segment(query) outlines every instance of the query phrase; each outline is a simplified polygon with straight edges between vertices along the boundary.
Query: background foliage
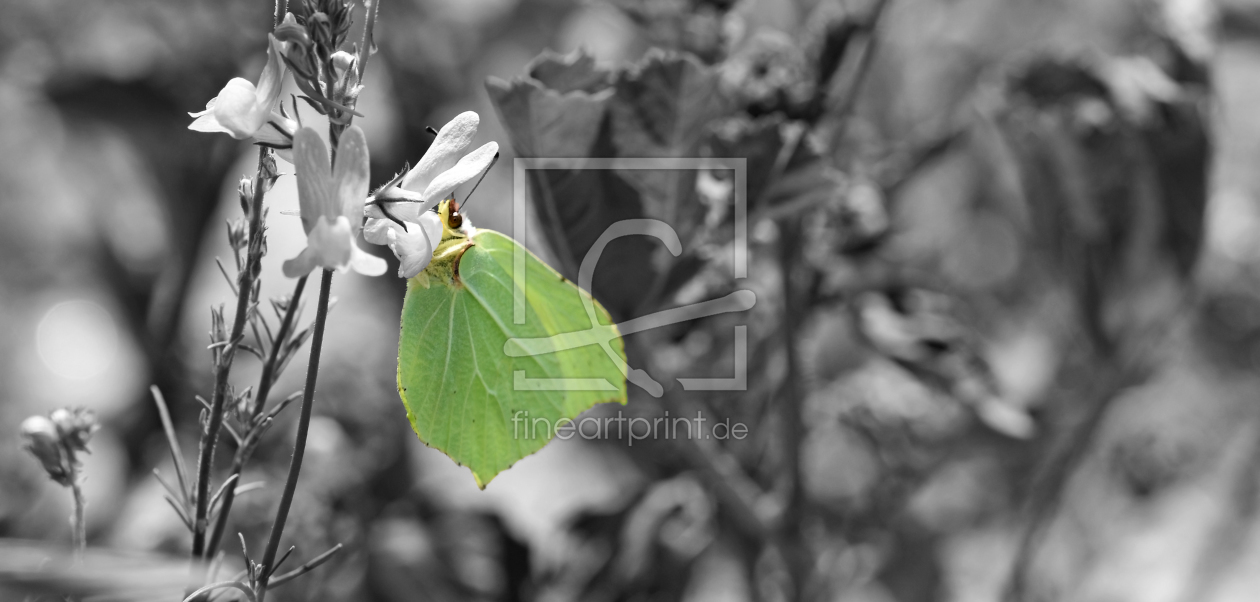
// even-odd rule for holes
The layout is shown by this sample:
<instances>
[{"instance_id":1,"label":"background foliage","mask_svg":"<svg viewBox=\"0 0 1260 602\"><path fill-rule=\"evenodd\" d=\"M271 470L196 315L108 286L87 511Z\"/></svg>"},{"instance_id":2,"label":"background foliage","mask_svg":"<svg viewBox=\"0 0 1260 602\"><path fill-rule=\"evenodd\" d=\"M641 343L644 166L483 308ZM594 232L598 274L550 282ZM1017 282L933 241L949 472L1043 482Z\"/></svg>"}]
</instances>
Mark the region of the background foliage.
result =
<instances>
[{"instance_id":1,"label":"background foliage","mask_svg":"<svg viewBox=\"0 0 1260 602\"><path fill-rule=\"evenodd\" d=\"M650 417L701 412L750 424L745 441L558 441L477 491L467 473L414 440L393 386L401 281L339 277L307 466L288 533L303 554L345 544L337 560L275 594L293 600L525 599L636 600L995 600L1004 593L1035 599L1245 600L1257 585L1257 356L1256 205L1256 9L1239 0L1221 5L1214 35L1204 38L1205 4L1190 2L899 0L888 2L653 0L642 2L386 0L362 109L377 185L428 147L426 128L472 107L484 115L480 140L500 140L506 153L467 209L477 225L510 232L511 157L747 157L752 249L748 280L731 280L724 174L545 170L528 182L537 216L527 243L568 276L607 224L630 217L663 218L681 235L686 253L675 259L646 237L615 241L598 269L593 292L619 320L749 287L758 294L754 310L628 336L630 358L658 378L728 375L736 324L748 324L749 390L738 394L633 393L626 412ZM161 386L192 449L199 393L208 390L205 307L231 301L211 258L226 254L224 218L233 214L236 178L253 168L250 148L186 130L187 116L232 75L255 75L272 6L262 3L115 2L9 2L0 29L0 333L0 454L0 536L68 540L67 499L18 448L15 426L27 415L70 404L92 407L103 420L86 466L91 544L184 555L188 536L149 472L171 470L147 384ZM286 434L266 440L245 479L270 485L238 499L234 528L260 547L287 459ZM299 223L272 212L270 255L291 257L303 243ZM1038 434L1024 441L994 430L991 404L1034 417ZM264 296L288 292L277 262L264 263ZM292 179L282 179L270 197L274 210L296 208ZM277 392L300 388L300 371L290 371Z\"/></svg>"}]
</instances>

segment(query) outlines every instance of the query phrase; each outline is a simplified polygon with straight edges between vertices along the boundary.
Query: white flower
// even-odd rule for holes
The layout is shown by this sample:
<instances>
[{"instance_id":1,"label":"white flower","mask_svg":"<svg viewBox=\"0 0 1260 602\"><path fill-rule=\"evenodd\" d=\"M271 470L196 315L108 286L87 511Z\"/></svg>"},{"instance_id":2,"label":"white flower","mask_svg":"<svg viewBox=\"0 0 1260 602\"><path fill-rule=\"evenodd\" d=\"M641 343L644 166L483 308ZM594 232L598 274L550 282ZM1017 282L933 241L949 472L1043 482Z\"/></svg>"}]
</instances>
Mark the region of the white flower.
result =
<instances>
[{"instance_id":1,"label":"white flower","mask_svg":"<svg viewBox=\"0 0 1260 602\"><path fill-rule=\"evenodd\" d=\"M485 172L497 157L498 144L490 142L461 157L461 153L475 135L479 122L478 114L470 111L458 115L441 129L429 149L416 166L384 186L370 198L364 212L367 218L363 233L368 242L388 246L400 260L399 277L410 278L419 274L429 263L442 234L440 219L431 210L458 187ZM391 216L402 222L405 226L391 220Z\"/></svg>"},{"instance_id":2,"label":"white flower","mask_svg":"<svg viewBox=\"0 0 1260 602\"><path fill-rule=\"evenodd\" d=\"M38 415L27 418L21 425L21 435L26 449L37 458L49 476L54 480L64 485L71 484L70 476L71 471L67 464L59 433L54 423L47 417Z\"/></svg>"},{"instance_id":3,"label":"white flower","mask_svg":"<svg viewBox=\"0 0 1260 602\"><path fill-rule=\"evenodd\" d=\"M239 140L254 139L257 143L276 148L289 148L297 123L278 111L283 80L287 70L281 56L281 42L269 34L268 60L256 86L244 78L232 78L215 97L208 102L204 111L189 114L196 119L188 126L193 131L226 133Z\"/></svg>"},{"instance_id":4,"label":"white flower","mask_svg":"<svg viewBox=\"0 0 1260 602\"><path fill-rule=\"evenodd\" d=\"M293 151L302 223L307 236L307 247L295 258L283 263L283 273L291 278L303 276L316 267L345 271L351 268L365 275L374 276L383 274L386 268L385 261L363 251L354 243L362 222L361 203L368 190L369 160L365 136L360 128L352 125L342 133L338 147L335 167L330 170L328 149L315 131L308 127L301 128L294 136Z\"/></svg>"}]
</instances>

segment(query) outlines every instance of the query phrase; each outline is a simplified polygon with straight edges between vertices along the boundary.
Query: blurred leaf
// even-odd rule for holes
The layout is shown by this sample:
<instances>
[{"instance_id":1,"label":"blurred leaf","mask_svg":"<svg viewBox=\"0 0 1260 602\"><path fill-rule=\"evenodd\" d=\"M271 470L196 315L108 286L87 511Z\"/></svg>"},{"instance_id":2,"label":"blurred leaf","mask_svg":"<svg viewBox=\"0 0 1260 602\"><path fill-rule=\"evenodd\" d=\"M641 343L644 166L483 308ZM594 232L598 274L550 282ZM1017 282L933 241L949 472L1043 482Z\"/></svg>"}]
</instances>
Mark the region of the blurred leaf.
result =
<instances>
[{"instance_id":1,"label":"blurred leaf","mask_svg":"<svg viewBox=\"0 0 1260 602\"><path fill-rule=\"evenodd\" d=\"M864 26L847 15L829 21L824 29L818 54L816 75L819 89L825 90L843 63L850 45L856 34L865 30Z\"/></svg>"},{"instance_id":2,"label":"blurred leaf","mask_svg":"<svg viewBox=\"0 0 1260 602\"><path fill-rule=\"evenodd\" d=\"M708 62L720 60L729 41L730 33L725 16L736 3L731 0L611 0L611 4L620 10L643 29L643 33L654 47L690 52Z\"/></svg>"},{"instance_id":3,"label":"blurred leaf","mask_svg":"<svg viewBox=\"0 0 1260 602\"><path fill-rule=\"evenodd\" d=\"M1199 118L1193 95L1176 94L1133 99L1134 90L1117 84L1116 60L1094 63L1043 57L1025 68L1009 83L1008 102L997 120L1016 162L1032 220L1034 238L1044 258L1074 292L1086 329L1103 346L1126 342L1125 336L1160 328L1183 305L1185 280L1201 245L1206 192L1208 145L1203 121ZM1150 105L1138 112L1131 107Z\"/></svg>"},{"instance_id":4,"label":"blurred leaf","mask_svg":"<svg viewBox=\"0 0 1260 602\"><path fill-rule=\"evenodd\" d=\"M529 76L508 82L492 79L487 84L491 98L510 134L514 148L520 157L670 158L699 156L699 147L712 120L726 107L716 92L716 74L693 58L653 52L639 67L613 75L599 70L590 56L576 53L564 56L544 53L528 68ZM621 220L647 217L664 220L685 240L703 220L706 209L696 198L694 170L643 170L549 169L529 171L530 192L548 243L556 257L558 271L573 280L584 255L608 226ZM659 242L648 237L628 237L611 241L594 278L592 294L619 320L633 315L645 300L658 298L680 284L698 267L693 257L678 261L664 252Z\"/></svg>"},{"instance_id":5,"label":"blurred leaf","mask_svg":"<svg viewBox=\"0 0 1260 602\"><path fill-rule=\"evenodd\" d=\"M696 158L702 137L713 120L725 112L727 103L720 93L717 73L690 56L653 52L640 64L618 78L611 107L613 140L620 157L637 158ZM666 221L686 239L687 229L703 217L704 209L695 199L695 170L670 169L666 170L620 170L620 174L640 192L649 216Z\"/></svg>"},{"instance_id":6,"label":"blurred leaf","mask_svg":"<svg viewBox=\"0 0 1260 602\"><path fill-rule=\"evenodd\" d=\"M612 78L612 73L597 66L593 57L580 50L563 56L550 51L545 51L531 63L529 68L530 76L549 88L562 94L577 91L593 93L609 88Z\"/></svg>"},{"instance_id":7,"label":"blurred leaf","mask_svg":"<svg viewBox=\"0 0 1260 602\"><path fill-rule=\"evenodd\" d=\"M612 90L608 88L591 93L577 89L564 93L551 88L545 82L555 82L562 90L599 81L590 69L594 61L579 52L562 58L548 53L538 57L529 69L530 76L506 82L492 78L487 84L490 96L510 135L516 154L526 158L579 157L610 157L614 154L607 140L605 115ZM642 216L637 193L613 172L605 170L567 170L551 169L527 171L533 205L539 216L546 239L556 259L558 271L573 281L576 277L581 258L607 226L618 221ZM653 275L651 271L629 266L617 273L610 269L596 270L592 293L620 320L638 303L635 292L649 289ZM635 238L613 241L608 259L628 256L622 252L630 249L636 257L651 254L652 241Z\"/></svg>"},{"instance_id":8,"label":"blurred leaf","mask_svg":"<svg viewBox=\"0 0 1260 602\"><path fill-rule=\"evenodd\" d=\"M598 135L611 93L607 88L608 74L595 69L593 59L588 55L579 52L563 56L547 53L540 56L530 65L528 78L515 78L511 83L492 77L486 85L492 100L510 134L517 153L523 157L588 157Z\"/></svg>"}]
</instances>

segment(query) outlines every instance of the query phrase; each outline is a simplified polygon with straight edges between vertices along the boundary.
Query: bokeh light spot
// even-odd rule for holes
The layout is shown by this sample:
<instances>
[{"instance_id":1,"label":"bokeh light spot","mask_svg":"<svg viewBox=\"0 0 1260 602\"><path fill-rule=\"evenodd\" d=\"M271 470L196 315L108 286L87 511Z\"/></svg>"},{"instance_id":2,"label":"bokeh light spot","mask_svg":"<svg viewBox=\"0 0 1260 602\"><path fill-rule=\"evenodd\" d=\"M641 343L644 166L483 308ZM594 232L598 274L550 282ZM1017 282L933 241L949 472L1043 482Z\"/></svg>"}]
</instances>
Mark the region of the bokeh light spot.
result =
<instances>
[{"instance_id":1,"label":"bokeh light spot","mask_svg":"<svg viewBox=\"0 0 1260 602\"><path fill-rule=\"evenodd\" d=\"M92 301L78 299L60 302L49 309L40 320L36 332L36 347L40 359L53 374L69 380L85 380L101 376L114 364L118 349L118 333L112 316L105 308Z\"/></svg>"}]
</instances>

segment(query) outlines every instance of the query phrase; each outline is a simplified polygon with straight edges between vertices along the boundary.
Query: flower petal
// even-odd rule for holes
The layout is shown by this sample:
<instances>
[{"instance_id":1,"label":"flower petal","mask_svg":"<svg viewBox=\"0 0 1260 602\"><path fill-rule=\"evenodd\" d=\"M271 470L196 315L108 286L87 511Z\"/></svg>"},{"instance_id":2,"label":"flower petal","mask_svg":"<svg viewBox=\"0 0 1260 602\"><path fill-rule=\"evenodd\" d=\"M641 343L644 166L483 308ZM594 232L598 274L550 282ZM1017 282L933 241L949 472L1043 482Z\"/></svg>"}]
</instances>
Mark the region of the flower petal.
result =
<instances>
[{"instance_id":1,"label":"flower petal","mask_svg":"<svg viewBox=\"0 0 1260 602\"><path fill-rule=\"evenodd\" d=\"M268 34L269 42L267 62L257 84L256 95L256 110L269 115L279 100L283 85L283 80L287 70L285 64L281 58L282 43L278 41L274 35Z\"/></svg>"},{"instance_id":2,"label":"flower petal","mask_svg":"<svg viewBox=\"0 0 1260 602\"><path fill-rule=\"evenodd\" d=\"M498 152L498 146L496 142L489 142L460 159L456 165L437 176L424 191L421 206L421 211L426 211L448 196L459 186L475 178L489 168Z\"/></svg>"},{"instance_id":3,"label":"flower petal","mask_svg":"<svg viewBox=\"0 0 1260 602\"><path fill-rule=\"evenodd\" d=\"M298 128L297 122L287 118L273 111L266 124L256 132L253 138L256 144L262 144L276 149L285 148L291 148L294 134Z\"/></svg>"},{"instance_id":4,"label":"flower petal","mask_svg":"<svg viewBox=\"0 0 1260 602\"><path fill-rule=\"evenodd\" d=\"M351 255L350 266L354 271L363 275L375 277L384 274L387 268L387 263L385 260L366 252L356 246L351 249Z\"/></svg>"},{"instance_id":5,"label":"flower petal","mask_svg":"<svg viewBox=\"0 0 1260 602\"><path fill-rule=\"evenodd\" d=\"M434 250L442 234L440 219L434 213L427 213L421 216L421 222L417 224L409 224L409 230L404 232L394 223L387 233L389 247L400 260L398 275L402 278L410 278L416 276L431 262Z\"/></svg>"},{"instance_id":6,"label":"flower petal","mask_svg":"<svg viewBox=\"0 0 1260 602\"><path fill-rule=\"evenodd\" d=\"M249 139L265 123L270 111L261 112L257 110L257 92L253 84L242 78L233 78L222 89L214 101L213 114L216 120L236 139Z\"/></svg>"},{"instance_id":7,"label":"flower petal","mask_svg":"<svg viewBox=\"0 0 1260 602\"><path fill-rule=\"evenodd\" d=\"M318 263L315 252L308 246L295 258L284 261L282 265L283 274L288 278L298 278L308 274L316 267Z\"/></svg>"},{"instance_id":8,"label":"flower petal","mask_svg":"<svg viewBox=\"0 0 1260 602\"><path fill-rule=\"evenodd\" d=\"M471 141L475 135L479 124L479 117L476 112L468 111L456 116L439 131L433 142L420 161L404 178L401 183L402 188L419 193L425 191L432 181L442 173L455 165L459 158L459 154Z\"/></svg>"},{"instance_id":9,"label":"flower petal","mask_svg":"<svg viewBox=\"0 0 1260 602\"><path fill-rule=\"evenodd\" d=\"M337 188L338 202L337 207L338 215L344 216L353 224L352 231L357 235L358 225L362 223L362 209L363 199L368 195L370 166L367 143L364 133L358 126L350 126L341 134L333 175Z\"/></svg>"},{"instance_id":10,"label":"flower petal","mask_svg":"<svg viewBox=\"0 0 1260 602\"><path fill-rule=\"evenodd\" d=\"M207 111L189 115L196 118L188 127L188 129L201 132L214 133L225 133L232 134L232 132L220 124L211 111Z\"/></svg>"},{"instance_id":11,"label":"flower petal","mask_svg":"<svg viewBox=\"0 0 1260 602\"><path fill-rule=\"evenodd\" d=\"M332 54L330 58L334 66L335 80L339 82L343 81L348 71L356 66L357 60L354 54L344 51L338 51Z\"/></svg>"},{"instance_id":12,"label":"flower petal","mask_svg":"<svg viewBox=\"0 0 1260 602\"><path fill-rule=\"evenodd\" d=\"M380 245L388 244L388 232L393 228L397 228L401 229L394 221L387 219L377 206L373 205L368 207L365 213L366 219L362 232L365 239L370 243Z\"/></svg>"},{"instance_id":13,"label":"flower petal","mask_svg":"<svg viewBox=\"0 0 1260 602\"><path fill-rule=\"evenodd\" d=\"M321 217L335 218L340 215L340 205L337 201L333 178L330 171L327 147L313 128L303 127L295 134L293 144L293 156L299 195L299 204L304 230L310 235Z\"/></svg>"},{"instance_id":14,"label":"flower petal","mask_svg":"<svg viewBox=\"0 0 1260 602\"><path fill-rule=\"evenodd\" d=\"M443 232L443 226L440 218L437 213L432 212L428 212L421 216L419 224L425 233L434 249L440 243Z\"/></svg>"},{"instance_id":15,"label":"flower petal","mask_svg":"<svg viewBox=\"0 0 1260 602\"><path fill-rule=\"evenodd\" d=\"M211 99L207 104L205 110L195 113L189 113L189 116L194 118L194 121L188 126L190 130L214 133L227 133L231 134L231 131L222 126L214 115L214 109L217 103L217 97Z\"/></svg>"},{"instance_id":16,"label":"flower petal","mask_svg":"<svg viewBox=\"0 0 1260 602\"><path fill-rule=\"evenodd\" d=\"M370 213L369 217L385 218L384 213L378 204L383 203L391 216L406 222L417 222L422 212L422 195L395 186L386 188L377 192L370 200L376 202L365 208L365 212Z\"/></svg>"},{"instance_id":17,"label":"flower petal","mask_svg":"<svg viewBox=\"0 0 1260 602\"><path fill-rule=\"evenodd\" d=\"M307 273L316 266L328 269L338 269L343 271L349 267L355 246L352 234L350 221L343 216L338 216L334 221L325 216L321 216L312 231L308 234L307 247L295 258L284 263L282 267L287 277L298 277Z\"/></svg>"}]
</instances>

